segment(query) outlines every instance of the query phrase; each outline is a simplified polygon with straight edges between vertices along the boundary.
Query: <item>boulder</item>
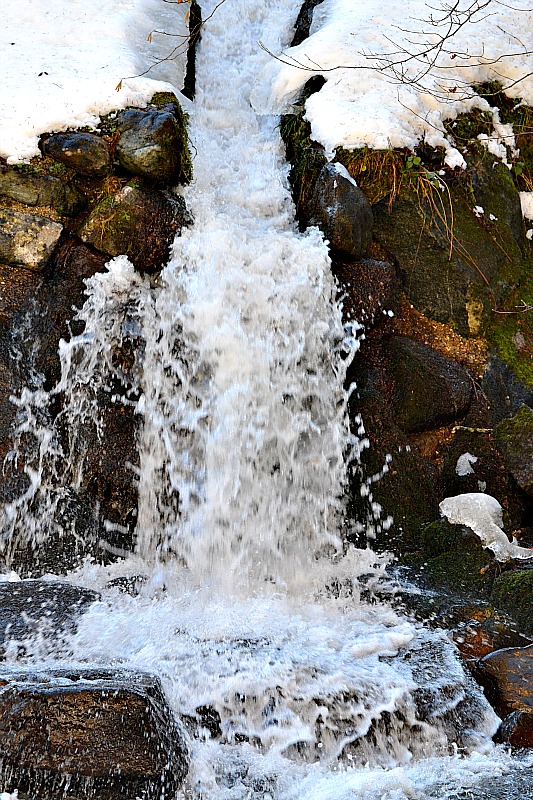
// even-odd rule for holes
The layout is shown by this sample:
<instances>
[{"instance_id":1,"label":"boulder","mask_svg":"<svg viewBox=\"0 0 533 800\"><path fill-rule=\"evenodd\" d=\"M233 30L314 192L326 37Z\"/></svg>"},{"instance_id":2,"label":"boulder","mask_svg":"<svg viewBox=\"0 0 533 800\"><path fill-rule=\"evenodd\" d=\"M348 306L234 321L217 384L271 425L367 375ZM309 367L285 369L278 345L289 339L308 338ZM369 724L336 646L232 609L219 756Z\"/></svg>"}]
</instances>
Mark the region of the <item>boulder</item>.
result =
<instances>
[{"instance_id":1,"label":"boulder","mask_svg":"<svg viewBox=\"0 0 533 800\"><path fill-rule=\"evenodd\" d=\"M160 184L175 184L181 182L187 182L190 178L190 165L184 116L177 102L174 106L152 111L131 109L121 112L117 118L116 125L120 136L116 149L116 156L121 167L130 174L140 176L152 182Z\"/></svg>"},{"instance_id":2,"label":"boulder","mask_svg":"<svg viewBox=\"0 0 533 800\"><path fill-rule=\"evenodd\" d=\"M109 146L105 140L95 134L75 132L66 133L55 133L44 138L41 142L41 149L43 154L71 168L77 173L91 177L105 177L112 171L112 158Z\"/></svg>"},{"instance_id":3,"label":"boulder","mask_svg":"<svg viewBox=\"0 0 533 800\"><path fill-rule=\"evenodd\" d=\"M24 642L38 635L54 641L63 634L75 630L76 620L90 604L98 600L99 594L91 590L56 581L25 580L0 583L0 655L8 651L13 655L13 645L19 654L24 652Z\"/></svg>"},{"instance_id":4,"label":"boulder","mask_svg":"<svg viewBox=\"0 0 533 800\"><path fill-rule=\"evenodd\" d=\"M339 163L329 163L324 166L319 174L309 206L309 222L317 224L328 240L333 251L344 253L355 258L363 256L371 241L373 219L372 210L364 194L345 168Z\"/></svg>"},{"instance_id":5,"label":"boulder","mask_svg":"<svg viewBox=\"0 0 533 800\"><path fill-rule=\"evenodd\" d=\"M185 224L184 218L177 215L175 206L159 191L132 185L127 185L118 192L101 200L95 207L78 232L83 242L112 257L125 254L140 271L152 272L162 267L168 259L170 246L180 225Z\"/></svg>"},{"instance_id":6,"label":"boulder","mask_svg":"<svg viewBox=\"0 0 533 800\"><path fill-rule=\"evenodd\" d=\"M0 324L7 324L13 317L16 312L24 308L25 304L35 296L38 287L42 280L42 276L38 272L7 265L0 264Z\"/></svg>"},{"instance_id":7,"label":"boulder","mask_svg":"<svg viewBox=\"0 0 533 800\"><path fill-rule=\"evenodd\" d=\"M0 172L0 195L30 206L48 206L54 209L58 214L66 216L74 216L85 208L86 200L82 193L74 187L64 183L59 178L49 175L41 175L29 173L15 169L8 169L4 172Z\"/></svg>"},{"instance_id":8,"label":"boulder","mask_svg":"<svg viewBox=\"0 0 533 800\"><path fill-rule=\"evenodd\" d=\"M62 225L44 216L25 214L3 208L0 208L0 262L35 270L43 270L49 261L59 241L63 229Z\"/></svg>"},{"instance_id":9,"label":"boulder","mask_svg":"<svg viewBox=\"0 0 533 800\"><path fill-rule=\"evenodd\" d=\"M392 336L386 344L384 350L388 363L387 368L392 378L393 384L391 399L391 411L396 424L403 430L410 433L427 430L457 419L464 415L468 409L472 390L472 381L467 372L459 365L421 342L403 336Z\"/></svg>"},{"instance_id":10,"label":"boulder","mask_svg":"<svg viewBox=\"0 0 533 800\"><path fill-rule=\"evenodd\" d=\"M486 656L479 661L475 669L476 678L482 685L489 700L503 720L500 732L500 739L519 747L533 747L533 644L527 647L498 650Z\"/></svg>"},{"instance_id":11,"label":"boulder","mask_svg":"<svg viewBox=\"0 0 533 800\"><path fill-rule=\"evenodd\" d=\"M501 451L505 465L516 481L519 487L531 497L533 497L533 411L529 406L523 405L519 411L510 419L501 421L494 430L494 438Z\"/></svg>"},{"instance_id":12,"label":"boulder","mask_svg":"<svg viewBox=\"0 0 533 800\"><path fill-rule=\"evenodd\" d=\"M357 261L335 258L332 264L332 270L338 282L344 321L356 321L363 325L366 331L377 326L388 318L390 312L395 312L399 303L401 288L401 282L393 265L387 262L366 258Z\"/></svg>"},{"instance_id":13,"label":"boulder","mask_svg":"<svg viewBox=\"0 0 533 800\"><path fill-rule=\"evenodd\" d=\"M507 612L517 623L521 631L528 636L533 635L533 569L517 569L504 572L495 579L492 590L491 601L494 605Z\"/></svg>"},{"instance_id":14,"label":"boulder","mask_svg":"<svg viewBox=\"0 0 533 800\"><path fill-rule=\"evenodd\" d=\"M152 675L105 670L47 670L22 673L7 670L0 672L0 771L2 787L8 791L19 790L41 800L86 800L97 797L101 800L122 800L135 797L151 800L174 796L188 770L188 755L183 734L166 702L158 679Z\"/></svg>"}]
</instances>

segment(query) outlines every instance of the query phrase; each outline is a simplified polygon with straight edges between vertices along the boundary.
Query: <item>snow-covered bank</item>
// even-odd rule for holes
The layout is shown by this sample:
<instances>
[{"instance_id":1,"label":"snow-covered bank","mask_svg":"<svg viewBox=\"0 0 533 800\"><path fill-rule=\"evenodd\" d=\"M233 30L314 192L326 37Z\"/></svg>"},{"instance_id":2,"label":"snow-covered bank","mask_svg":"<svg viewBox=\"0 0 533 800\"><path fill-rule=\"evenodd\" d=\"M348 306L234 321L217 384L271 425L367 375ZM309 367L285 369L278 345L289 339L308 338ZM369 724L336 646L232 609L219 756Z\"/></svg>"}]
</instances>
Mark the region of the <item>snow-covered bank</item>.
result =
<instances>
[{"instance_id":1,"label":"snow-covered bank","mask_svg":"<svg viewBox=\"0 0 533 800\"><path fill-rule=\"evenodd\" d=\"M469 85L496 80L509 87L508 94L531 104L533 100L533 77L531 73L530 54L533 49L533 12L526 0L519 0L511 6L494 0L479 12L446 43L444 51L408 60L408 54L419 54L445 33L449 23L441 6L417 0L399 3L377 0L361 3L350 0L326 0L315 9L310 38L296 47L287 49L268 64L254 92L253 101L258 111L269 113L285 110L312 75L323 75L328 82L306 102L306 117L311 123L313 137L331 153L337 147L355 148L365 146L374 148L415 147L423 137L431 146L446 146L449 166L463 165L462 156L446 138L442 121L474 108L488 108L488 104L469 90ZM474 5L464 0L457 5L463 11ZM441 25L429 24L430 18L443 20ZM402 72L406 79L398 79L398 72Z\"/></svg>"},{"instance_id":2,"label":"snow-covered bank","mask_svg":"<svg viewBox=\"0 0 533 800\"><path fill-rule=\"evenodd\" d=\"M41 133L97 125L99 115L129 106L143 106L156 92L180 89L183 83L186 49L186 30L184 22L187 4L167 4L159 0L92 0L72 3L64 0L3 0L0 35L0 155L12 163L27 160L38 154L37 141ZM158 64L174 48L183 43L177 58ZM171 37L154 34L150 42L149 35L153 29L165 30L179 35ZM117 90L120 80L123 88ZM140 75L152 67L146 75Z\"/></svg>"}]
</instances>

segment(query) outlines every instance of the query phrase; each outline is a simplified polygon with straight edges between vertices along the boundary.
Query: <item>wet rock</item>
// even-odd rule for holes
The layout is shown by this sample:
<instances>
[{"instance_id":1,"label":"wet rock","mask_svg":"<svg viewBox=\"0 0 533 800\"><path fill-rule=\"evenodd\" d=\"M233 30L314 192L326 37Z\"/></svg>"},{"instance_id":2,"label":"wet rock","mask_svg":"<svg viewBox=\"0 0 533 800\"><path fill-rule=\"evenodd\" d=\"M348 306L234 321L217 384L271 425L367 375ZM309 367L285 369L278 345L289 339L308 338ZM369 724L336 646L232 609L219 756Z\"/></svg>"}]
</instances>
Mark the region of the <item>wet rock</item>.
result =
<instances>
[{"instance_id":1,"label":"wet rock","mask_svg":"<svg viewBox=\"0 0 533 800\"><path fill-rule=\"evenodd\" d=\"M74 132L68 133L54 133L42 140L41 147L43 154L66 165L82 175L93 177L105 177L110 173L112 166L112 159L110 150L106 141L94 134Z\"/></svg>"},{"instance_id":2,"label":"wet rock","mask_svg":"<svg viewBox=\"0 0 533 800\"><path fill-rule=\"evenodd\" d=\"M501 361L496 354L490 356L482 382L481 388L490 405L492 421L496 423L517 413L523 404L533 407L533 387L527 386L518 380L512 369Z\"/></svg>"},{"instance_id":3,"label":"wet rock","mask_svg":"<svg viewBox=\"0 0 533 800\"><path fill-rule=\"evenodd\" d=\"M22 269L12 266L0 264L0 323L7 324L18 310L22 309L25 305L35 294L42 280L42 276L37 272L32 270Z\"/></svg>"},{"instance_id":4,"label":"wet rock","mask_svg":"<svg viewBox=\"0 0 533 800\"><path fill-rule=\"evenodd\" d=\"M518 624L522 632L527 635L533 635L533 569L517 569L505 572L495 579L492 591L491 601L495 605L508 613Z\"/></svg>"},{"instance_id":5,"label":"wet rock","mask_svg":"<svg viewBox=\"0 0 533 800\"><path fill-rule=\"evenodd\" d=\"M139 797L150 800L173 796L188 770L188 755L182 732L165 701L158 678L149 675L108 670L52 670L23 673L0 671L0 771L3 789L18 789L42 800L88 800L95 797L105 800Z\"/></svg>"},{"instance_id":6,"label":"wet rock","mask_svg":"<svg viewBox=\"0 0 533 800\"><path fill-rule=\"evenodd\" d=\"M127 185L117 193L105 198L97 204L79 231L79 235L83 242L112 257L125 254L139 270L148 272L155 271L163 265L168 258L170 246L178 229L185 223L183 215L179 217L173 204L161 192L131 185Z\"/></svg>"},{"instance_id":7,"label":"wet rock","mask_svg":"<svg viewBox=\"0 0 533 800\"><path fill-rule=\"evenodd\" d=\"M505 464L515 479L519 487L530 496L533 497L533 410L524 404L515 416L498 424L494 430L494 438L502 453Z\"/></svg>"},{"instance_id":8,"label":"wet rock","mask_svg":"<svg viewBox=\"0 0 533 800\"><path fill-rule=\"evenodd\" d=\"M338 163L332 164L328 163L322 169L317 180L309 208L310 221L318 225L328 240L333 251L345 253L356 258L363 256L371 241L373 216L371 208L365 196L343 166Z\"/></svg>"},{"instance_id":9,"label":"wet rock","mask_svg":"<svg viewBox=\"0 0 533 800\"><path fill-rule=\"evenodd\" d=\"M475 671L476 678L482 685L489 700L503 720L500 732L500 738L516 746L525 747L533 747L533 645L521 648L498 650L486 656L477 663Z\"/></svg>"},{"instance_id":10,"label":"wet rock","mask_svg":"<svg viewBox=\"0 0 533 800\"><path fill-rule=\"evenodd\" d=\"M76 620L90 604L98 600L100 596L97 592L56 581L21 581L0 583L0 655L15 646L18 652L24 651L24 641L39 635L55 641L62 634L75 630Z\"/></svg>"},{"instance_id":11,"label":"wet rock","mask_svg":"<svg viewBox=\"0 0 533 800\"><path fill-rule=\"evenodd\" d=\"M190 180L190 159L188 150L184 116L177 102L172 110L164 109L154 111L128 110L120 113L117 118L117 127L120 137L116 150L116 156L121 167L131 174L143 177L155 183L174 184Z\"/></svg>"},{"instance_id":12,"label":"wet rock","mask_svg":"<svg viewBox=\"0 0 533 800\"><path fill-rule=\"evenodd\" d=\"M378 325L388 317L388 312L395 312L400 298L401 283L394 267L389 263L372 259L362 259L357 261L334 259L332 266L332 270L339 284L339 292L345 321L356 321L364 325L367 330Z\"/></svg>"},{"instance_id":13,"label":"wet rock","mask_svg":"<svg viewBox=\"0 0 533 800\"><path fill-rule=\"evenodd\" d=\"M494 323L492 309L502 307L507 297L520 286L527 267L524 262L525 240L518 193L507 168L481 149L468 156L469 168L464 174L464 181L472 180L472 193L467 192L460 181L448 184L449 192L419 182L411 189L404 190L391 208L386 199L373 206L374 218L374 236L396 260L405 277L405 290L409 300L417 310L434 320L450 325L461 335L477 335ZM472 208L477 205L484 209L484 215L476 216Z\"/></svg>"},{"instance_id":14,"label":"wet rock","mask_svg":"<svg viewBox=\"0 0 533 800\"><path fill-rule=\"evenodd\" d=\"M465 414L469 406L472 387L472 382L467 372L460 366L424 344L406 337L392 336L387 345L388 368L391 374L394 386L391 399L393 416L398 426L406 432L412 432L425 430L456 419Z\"/></svg>"},{"instance_id":15,"label":"wet rock","mask_svg":"<svg viewBox=\"0 0 533 800\"><path fill-rule=\"evenodd\" d=\"M54 209L58 214L66 216L74 216L85 208L86 201L82 193L73 187L63 183L59 178L49 175L41 175L29 174L14 169L0 172L0 195L30 206L48 206Z\"/></svg>"},{"instance_id":16,"label":"wet rock","mask_svg":"<svg viewBox=\"0 0 533 800\"><path fill-rule=\"evenodd\" d=\"M3 208L0 211L0 262L35 270L43 270L50 259L59 241L63 229L62 225L40 215L23 214Z\"/></svg>"},{"instance_id":17,"label":"wet rock","mask_svg":"<svg viewBox=\"0 0 533 800\"><path fill-rule=\"evenodd\" d=\"M323 2L323 0L304 0L297 18L295 25L295 30L293 39L291 43L291 48L296 46L308 38L313 18L313 13L316 6Z\"/></svg>"}]
</instances>

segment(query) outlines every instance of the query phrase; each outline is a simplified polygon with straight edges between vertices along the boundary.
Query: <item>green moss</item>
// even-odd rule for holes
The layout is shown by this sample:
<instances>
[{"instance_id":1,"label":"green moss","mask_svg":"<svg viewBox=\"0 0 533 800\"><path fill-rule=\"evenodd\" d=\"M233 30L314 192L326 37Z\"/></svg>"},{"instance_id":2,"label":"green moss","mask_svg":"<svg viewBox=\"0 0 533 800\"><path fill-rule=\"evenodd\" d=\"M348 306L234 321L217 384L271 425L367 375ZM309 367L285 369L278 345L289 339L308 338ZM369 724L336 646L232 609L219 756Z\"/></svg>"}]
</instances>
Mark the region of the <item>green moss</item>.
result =
<instances>
[{"instance_id":1,"label":"green moss","mask_svg":"<svg viewBox=\"0 0 533 800\"><path fill-rule=\"evenodd\" d=\"M385 198L393 199L399 194L403 178L405 177L405 167L408 150L375 150L368 148L364 148L353 150L346 150L342 148L336 148L336 159L343 164L365 194L370 203L374 204Z\"/></svg>"},{"instance_id":2,"label":"green moss","mask_svg":"<svg viewBox=\"0 0 533 800\"><path fill-rule=\"evenodd\" d=\"M179 102L177 96L172 92L156 92L152 97L150 101L150 105L154 105L158 108L161 108L166 105L171 104L179 106Z\"/></svg>"},{"instance_id":3,"label":"green moss","mask_svg":"<svg viewBox=\"0 0 533 800\"><path fill-rule=\"evenodd\" d=\"M517 570L503 573L494 582L491 598L493 604L510 615L518 624L522 633L529 635L533 634L533 570Z\"/></svg>"},{"instance_id":4,"label":"green moss","mask_svg":"<svg viewBox=\"0 0 533 800\"><path fill-rule=\"evenodd\" d=\"M528 263L523 276L523 284L506 305L510 309L515 308L515 313L502 314L494 313L488 335L489 341L497 350L502 360L510 367L517 378L529 387L533 387L533 264ZM530 308L531 310L520 310Z\"/></svg>"},{"instance_id":5,"label":"green moss","mask_svg":"<svg viewBox=\"0 0 533 800\"><path fill-rule=\"evenodd\" d=\"M286 156L291 165L289 178L291 183L299 221L304 226L307 221L307 206L312 197L317 178L322 168L327 162L323 149L316 143L312 141L310 124L304 119L302 113L295 113L282 116L280 124L280 132L286 148Z\"/></svg>"},{"instance_id":6,"label":"green moss","mask_svg":"<svg viewBox=\"0 0 533 800\"><path fill-rule=\"evenodd\" d=\"M469 144L475 141L480 134L485 134L490 136L493 132L493 123L491 114L487 111L483 111L479 109L474 109L466 114L460 114L455 119L445 120L444 125L446 131L450 137L454 140L457 145L462 146Z\"/></svg>"},{"instance_id":7,"label":"green moss","mask_svg":"<svg viewBox=\"0 0 533 800\"><path fill-rule=\"evenodd\" d=\"M435 558L451 550L460 543L463 538L462 530L460 526L453 525L443 520L439 520L421 528L420 541L421 547L425 555L430 558Z\"/></svg>"},{"instance_id":8,"label":"green moss","mask_svg":"<svg viewBox=\"0 0 533 800\"><path fill-rule=\"evenodd\" d=\"M432 558L425 560L423 572L427 579L434 585L445 588L457 593L469 596L486 597L490 595L495 574L498 568L491 553L483 548L476 537L462 534L460 538L455 540L452 548ZM448 541L453 542L452 537Z\"/></svg>"}]
</instances>

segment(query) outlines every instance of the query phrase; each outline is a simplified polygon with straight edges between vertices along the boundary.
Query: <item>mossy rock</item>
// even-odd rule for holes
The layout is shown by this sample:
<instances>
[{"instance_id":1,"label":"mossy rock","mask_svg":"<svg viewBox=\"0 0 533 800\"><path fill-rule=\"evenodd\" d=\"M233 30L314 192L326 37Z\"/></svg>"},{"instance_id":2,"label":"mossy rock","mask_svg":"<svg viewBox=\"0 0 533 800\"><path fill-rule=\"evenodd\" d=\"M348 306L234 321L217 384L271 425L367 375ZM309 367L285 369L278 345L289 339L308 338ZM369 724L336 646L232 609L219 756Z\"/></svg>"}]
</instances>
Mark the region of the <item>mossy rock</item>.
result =
<instances>
[{"instance_id":1,"label":"mossy rock","mask_svg":"<svg viewBox=\"0 0 533 800\"><path fill-rule=\"evenodd\" d=\"M525 255L528 244L525 238L518 193L507 168L480 147L470 156L467 173L446 184L429 179L427 170L409 173L409 182L391 208L385 199L374 206L374 236L396 259L405 276L406 295L416 309L430 318L450 325L462 335L477 335L489 328L495 308L502 309L523 281ZM484 213L474 211L476 206L483 208Z\"/></svg>"},{"instance_id":2,"label":"mossy rock","mask_svg":"<svg viewBox=\"0 0 533 800\"><path fill-rule=\"evenodd\" d=\"M502 453L506 466L517 482L518 486L527 494L533 498L533 410L524 404L515 416L510 419L501 421L494 431L494 437Z\"/></svg>"},{"instance_id":3,"label":"mossy rock","mask_svg":"<svg viewBox=\"0 0 533 800\"><path fill-rule=\"evenodd\" d=\"M416 571L423 584L446 589L458 595L481 598L488 598L491 594L494 578L498 571L498 566L491 552L483 548L478 538L468 529L461 526L452 526L445 522L436 522L421 531L420 542L423 549L423 555L407 556L402 560Z\"/></svg>"},{"instance_id":4,"label":"mossy rock","mask_svg":"<svg viewBox=\"0 0 533 800\"><path fill-rule=\"evenodd\" d=\"M518 623L522 632L528 635L533 635L533 570L528 569L505 572L494 580L491 598L493 604L505 611Z\"/></svg>"}]
</instances>

